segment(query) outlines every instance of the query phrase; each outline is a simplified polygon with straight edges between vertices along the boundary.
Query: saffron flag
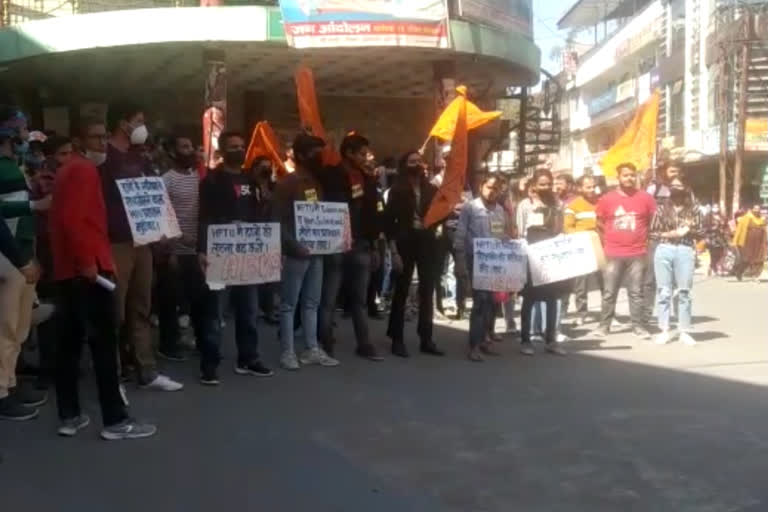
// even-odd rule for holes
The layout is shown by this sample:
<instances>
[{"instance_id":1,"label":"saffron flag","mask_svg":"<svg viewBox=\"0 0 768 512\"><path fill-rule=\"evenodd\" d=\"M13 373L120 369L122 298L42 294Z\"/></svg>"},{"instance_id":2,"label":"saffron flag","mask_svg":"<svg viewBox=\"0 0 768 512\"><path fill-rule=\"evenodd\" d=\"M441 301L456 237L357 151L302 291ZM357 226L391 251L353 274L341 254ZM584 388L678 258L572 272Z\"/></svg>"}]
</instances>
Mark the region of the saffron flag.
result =
<instances>
[{"instance_id":1,"label":"saffron flag","mask_svg":"<svg viewBox=\"0 0 768 512\"><path fill-rule=\"evenodd\" d=\"M323 154L323 161L325 165L338 165L340 162L340 157L338 153L327 136L321 120L316 95L314 77L312 72L307 66L300 66L295 73L295 79L298 109L302 128L313 135L322 138L326 143Z\"/></svg>"},{"instance_id":2,"label":"saffron flag","mask_svg":"<svg viewBox=\"0 0 768 512\"><path fill-rule=\"evenodd\" d=\"M468 160L468 102L462 93L457 98L457 112L455 128L453 135L451 149L448 159L442 184L432 201L424 219L424 226L429 227L441 221L449 215L461 200L466 180L466 171Z\"/></svg>"},{"instance_id":3,"label":"saffron flag","mask_svg":"<svg viewBox=\"0 0 768 512\"><path fill-rule=\"evenodd\" d=\"M430 132L430 135L447 141L451 141L457 128L457 123L460 108L465 108L466 112L466 122L467 130L472 130L500 117L502 113L501 111L483 111L474 104L466 99L467 90L466 86L459 86L456 90L458 93L457 97L445 108Z\"/></svg>"},{"instance_id":4,"label":"saffron flag","mask_svg":"<svg viewBox=\"0 0 768 512\"><path fill-rule=\"evenodd\" d=\"M615 143L605 154L600 161L600 166L606 179L617 179L617 166L623 163L633 163L640 172L651 168L653 155L655 151L657 127L657 121L659 109L660 93L658 88L646 102L637 109L634 117L623 133Z\"/></svg>"},{"instance_id":5,"label":"saffron flag","mask_svg":"<svg viewBox=\"0 0 768 512\"><path fill-rule=\"evenodd\" d=\"M247 149L244 165L244 169L249 170L257 158L262 157L268 158L277 168L277 173L278 177L282 176L288 173L283 161L283 151L280 142L269 123L266 121L259 121L254 128L249 145Z\"/></svg>"}]
</instances>

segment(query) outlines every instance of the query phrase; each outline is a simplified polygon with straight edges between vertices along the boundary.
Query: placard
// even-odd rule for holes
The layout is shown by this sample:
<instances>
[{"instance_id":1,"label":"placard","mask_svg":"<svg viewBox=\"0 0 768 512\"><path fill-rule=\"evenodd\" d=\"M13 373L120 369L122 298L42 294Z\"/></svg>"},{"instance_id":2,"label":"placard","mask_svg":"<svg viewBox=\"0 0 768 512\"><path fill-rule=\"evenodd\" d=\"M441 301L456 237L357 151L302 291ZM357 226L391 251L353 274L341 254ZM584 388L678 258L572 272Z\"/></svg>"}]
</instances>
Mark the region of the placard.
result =
<instances>
[{"instance_id":1,"label":"placard","mask_svg":"<svg viewBox=\"0 0 768 512\"><path fill-rule=\"evenodd\" d=\"M209 225L207 231L207 256L206 281L212 289L234 285L249 285L280 281L282 261L279 223L236 223L228 224Z\"/></svg>"},{"instance_id":2,"label":"placard","mask_svg":"<svg viewBox=\"0 0 768 512\"><path fill-rule=\"evenodd\" d=\"M133 237L134 245L139 246L150 244L165 239L180 237L182 235L175 212L172 206L163 180L159 177L141 177L143 178L120 179L115 181L121 194L127 217Z\"/></svg>"},{"instance_id":3,"label":"placard","mask_svg":"<svg viewBox=\"0 0 768 512\"><path fill-rule=\"evenodd\" d=\"M512 292L521 290L525 285L527 278L527 259L525 242L520 240L502 240L494 238L475 238L473 244L473 272L472 289L498 292Z\"/></svg>"},{"instance_id":4,"label":"placard","mask_svg":"<svg viewBox=\"0 0 768 512\"><path fill-rule=\"evenodd\" d=\"M296 235L297 241L309 250L311 254L325 255L345 252L351 249L351 230L348 203L333 202L295 201L294 205L295 211Z\"/></svg>"},{"instance_id":5,"label":"placard","mask_svg":"<svg viewBox=\"0 0 768 512\"><path fill-rule=\"evenodd\" d=\"M565 235L561 235L554 238L528 245L527 252L533 286L537 286L565 280L595 272L603 265L604 258L601 245L597 234L593 232L584 232Z\"/></svg>"}]
</instances>

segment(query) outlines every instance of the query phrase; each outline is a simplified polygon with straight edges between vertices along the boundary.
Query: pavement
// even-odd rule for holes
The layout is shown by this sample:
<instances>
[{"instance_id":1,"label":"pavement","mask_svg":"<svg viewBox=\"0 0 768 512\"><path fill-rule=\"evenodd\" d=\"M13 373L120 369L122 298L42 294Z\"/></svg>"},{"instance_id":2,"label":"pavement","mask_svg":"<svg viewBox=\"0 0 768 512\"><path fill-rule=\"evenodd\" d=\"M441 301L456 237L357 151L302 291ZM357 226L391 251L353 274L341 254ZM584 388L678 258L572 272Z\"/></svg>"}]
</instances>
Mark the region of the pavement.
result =
<instances>
[{"instance_id":1,"label":"pavement","mask_svg":"<svg viewBox=\"0 0 768 512\"><path fill-rule=\"evenodd\" d=\"M766 337L768 284L698 277L694 290L695 334L702 343L692 348L675 342L662 348L620 332L601 343L578 330L579 339L566 343L567 358L540 354L530 359L518 354L516 341L509 339L499 345L504 355L479 365L465 360L466 322L439 322L435 340L449 352L444 359L416 354L415 323L407 324L413 357L374 363L354 358L349 321L340 321L340 368L306 368L294 374L280 371L271 379L239 377L231 373L233 342L226 343L229 357L222 367L223 384L218 388L202 388L197 382L196 362L163 365L166 372L188 384L183 392L166 394L128 389L134 415L159 423L159 434L150 440L110 443L99 440L96 424L73 439L57 439L54 404L46 405L40 418L30 423L0 423L0 502L6 511L237 511L560 512L642 511L663 512L764 512L768 510L768 344ZM262 335L266 362L277 364L276 332L265 326ZM85 409L99 420L91 379L85 381ZM384 348L385 322L373 322L373 331Z\"/></svg>"}]
</instances>

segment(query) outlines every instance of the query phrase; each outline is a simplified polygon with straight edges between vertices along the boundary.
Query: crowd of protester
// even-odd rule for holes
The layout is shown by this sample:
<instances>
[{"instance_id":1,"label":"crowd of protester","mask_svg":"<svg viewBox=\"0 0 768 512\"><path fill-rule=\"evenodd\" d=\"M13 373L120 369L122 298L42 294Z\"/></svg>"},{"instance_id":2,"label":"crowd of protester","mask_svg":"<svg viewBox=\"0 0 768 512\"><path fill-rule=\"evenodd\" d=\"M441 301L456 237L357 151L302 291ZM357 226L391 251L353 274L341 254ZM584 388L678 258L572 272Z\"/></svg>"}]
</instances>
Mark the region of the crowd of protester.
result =
<instances>
[{"instance_id":1,"label":"crowd of protester","mask_svg":"<svg viewBox=\"0 0 768 512\"><path fill-rule=\"evenodd\" d=\"M157 426L134 420L129 412L124 383L132 380L142 389L178 393L185 385L162 373L157 360L186 361L191 349L183 340L188 329L199 357L201 385L220 384L221 346L231 321L237 355L233 370L239 376L269 377L275 374L263 361L258 326L260 320L278 326L281 368L294 372L307 365L338 366L335 310L340 305L352 320L357 356L372 361L384 360L368 323L389 308L388 332L394 357L410 357L405 325L414 304L420 353L442 357L433 332L435 310L444 315L449 300L461 319L471 298L468 358L476 363L496 354L496 316L504 316L507 333L517 332L516 304L521 297L519 318L521 353L533 357L536 337L543 338L545 351L565 356L563 325L573 295L577 327L589 323L589 290L600 290L602 299L593 336L603 338L616 329L615 308L620 287L627 288L632 333L662 345L673 340L672 311L676 309L680 341L691 346L696 343L691 330L693 277L698 243L705 241L712 257L710 271L719 274L730 243L729 223L714 209L705 216L675 162L663 162L658 179L641 184L639 171L630 162L617 168L618 186L610 190L600 178L538 171L515 182L499 174L477 172L453 214L436 226L425 226L424 218L441 182L441 169L430 172L417 150L376 165L368 139L352 132L340 143L340 165L324 166L325 141L304 132L295 137L282 176L270 159L258 158L245 169L247 139L241 133L226 130L218 139L220 162L214 169L202 170L200 154L189 135L176 134L150 152L143 110L131 105L113 105L106 120L83 119L76 139L28 131L25 115L13 107L0 108L0 205L5 222L0 223L0 420L34 419L47 399L48 378L55 382L60 435L71 436L90 425L78 399L83 345L89 345L106 440L152 437ZM565 234L595 232L601 242L606 264L596 273L536 287L529 281L519 293L495 293L472 288L474 238L520 238L531 244ZM282 277L278 283L221 287L205 284L207 226L239 222L279 222L281 227ZM135 245L116 180L161 174L183 235L151 245ZM297 240L293 204L298 201L341 201L349 206L352 246L344 254L315 255ZM765 220L757 206L741 216L734 226L733 244L738 250L737 277L759 275L765 258ZM35 324L40 380L33 385L18 378L22 345ZM158 336L155 344L153 314L158 318ZM654 305L659 319L652 326Z\"/></svg>"}]
</instances>

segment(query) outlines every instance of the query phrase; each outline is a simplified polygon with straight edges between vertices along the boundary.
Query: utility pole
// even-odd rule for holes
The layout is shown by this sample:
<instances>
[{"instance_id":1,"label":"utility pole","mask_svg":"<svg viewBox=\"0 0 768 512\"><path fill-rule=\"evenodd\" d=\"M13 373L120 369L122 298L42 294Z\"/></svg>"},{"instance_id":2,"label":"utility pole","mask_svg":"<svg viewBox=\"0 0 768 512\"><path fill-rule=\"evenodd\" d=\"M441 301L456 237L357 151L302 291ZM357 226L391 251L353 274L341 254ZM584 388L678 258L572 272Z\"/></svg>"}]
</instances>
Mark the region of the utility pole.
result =
<instances>
[{"instance_id":1,"label":"utility pole","mask_svg":"<svg viewBox=\"0 0 768 512\"><path fill-rule=\"evenodd\" d=\"M528 87L522 87L520 94L519 124L518 133L518 174L521 176L525 175L527 166L526 159L526 146L527 130L528 108Z\"/></svg>"},{"instance_id":2,"label":"utility pole","mask_svg":"<svg viewBox=\"0 0 768 512\"><path fill-rule=\"evenodd\" d=\"M720 123L719 135L720 139L719 170L719 197L720 211L728 214L726 197L727 195L727 174L728 152L728 79L727 53L725 46L721 44L719 85Z\"/></svg>"},{"instance_id":3,"label":"utility pole","mask_svg":"<svg viewBox=\"0 0 768 512\"><path fill-rule=\"evenodd\" d=\"M752 13L747 11L744 16L744 41L742 42L741 55L739 92L738 107L736 152L735 153L732 210L733 212L738 211L740 204L740 197L743 169L743 164L745 149L746 123L747 111L747 102L751 41L753 37L753 20Z\"/></svg>"}]
</instances>

